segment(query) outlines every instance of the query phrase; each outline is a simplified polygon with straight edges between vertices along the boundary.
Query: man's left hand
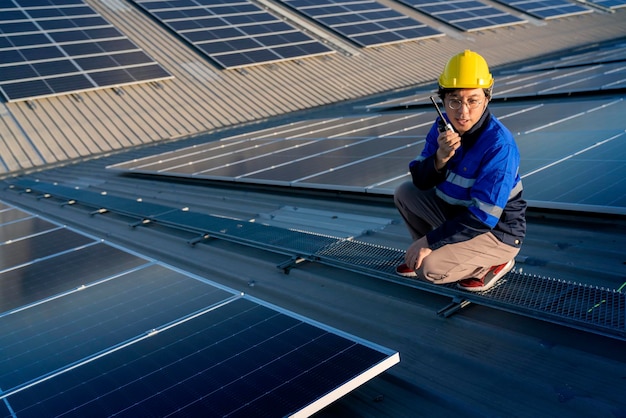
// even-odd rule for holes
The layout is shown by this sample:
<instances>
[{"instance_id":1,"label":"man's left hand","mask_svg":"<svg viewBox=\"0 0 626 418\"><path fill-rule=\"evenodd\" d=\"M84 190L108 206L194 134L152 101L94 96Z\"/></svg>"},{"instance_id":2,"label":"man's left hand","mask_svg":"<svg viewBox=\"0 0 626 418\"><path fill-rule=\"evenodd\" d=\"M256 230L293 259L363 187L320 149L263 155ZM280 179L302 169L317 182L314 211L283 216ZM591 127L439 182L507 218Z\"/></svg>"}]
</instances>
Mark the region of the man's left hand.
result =
<instances>
[{"instance_id":1,"label":"man's left hand","mask_svg":"<svg viewBox=\"0 0 626 418\"><path fill-rule=\"evenodd\" d=\"M416 270L420 268L424 259L433 251L428 247L428 242L426 236L425 236L413 242L406 252L405 257L405 261L407 265L414 270Z\"/></svg>"}]
</instances>

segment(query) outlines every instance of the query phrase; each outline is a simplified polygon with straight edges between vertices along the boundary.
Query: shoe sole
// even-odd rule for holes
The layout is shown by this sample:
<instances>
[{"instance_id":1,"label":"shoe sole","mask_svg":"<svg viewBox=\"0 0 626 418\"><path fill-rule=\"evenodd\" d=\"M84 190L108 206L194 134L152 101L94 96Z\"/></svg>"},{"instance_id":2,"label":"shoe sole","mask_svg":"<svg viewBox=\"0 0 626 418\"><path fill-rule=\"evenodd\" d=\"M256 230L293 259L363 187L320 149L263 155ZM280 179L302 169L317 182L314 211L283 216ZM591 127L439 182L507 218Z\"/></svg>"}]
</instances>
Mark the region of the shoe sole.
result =
<instances>
[{"instance_id":1,"label":"shoe sole","mask_svg":"<svg viewBox=\"0 0 626 418\"><path fill-rule=\"evenodd\" d=\"M485 281L488 283L483 286L475 287L465 287L457 283L457 287L464 290L474 292L478 292L485 291L490 289L515 266L515 261L511 259L503 269L494 276L488 280Z\"/></svg>"}]
</instances>

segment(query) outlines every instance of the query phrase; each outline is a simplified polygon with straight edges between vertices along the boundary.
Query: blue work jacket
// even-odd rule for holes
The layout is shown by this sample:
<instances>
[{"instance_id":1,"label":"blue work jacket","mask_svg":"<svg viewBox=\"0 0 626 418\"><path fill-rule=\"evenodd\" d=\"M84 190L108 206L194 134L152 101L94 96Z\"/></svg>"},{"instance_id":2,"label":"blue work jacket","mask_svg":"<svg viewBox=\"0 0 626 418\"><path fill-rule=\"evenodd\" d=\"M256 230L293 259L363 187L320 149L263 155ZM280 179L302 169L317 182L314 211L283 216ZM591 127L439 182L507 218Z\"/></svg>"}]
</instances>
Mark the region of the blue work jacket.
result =
<instances>
[{"instance_id":1,"label":"blue work jacket","mask_svg":"<svg viewBox=\"0 0 626 418\"><path fill-rule=\"evenodd\" d=\"M421 191L435 187L437 196L449 217L443 224L427 234L428 246L434 250L444 245L464 241L490 231L502 242L520 248L526 233L525 213L527 204L522 197L522 184L519 173L520 155L513 136L503 124L486 109L480 120L467 132L461 136L461 145L443 169L438 171L435 166L435 155L438 148L437 138L439 134L438 127L439 119L435 122L427 135L425 147L419 157L412 161L409 166L413 182Z\"/></svg>"}]
</instances>

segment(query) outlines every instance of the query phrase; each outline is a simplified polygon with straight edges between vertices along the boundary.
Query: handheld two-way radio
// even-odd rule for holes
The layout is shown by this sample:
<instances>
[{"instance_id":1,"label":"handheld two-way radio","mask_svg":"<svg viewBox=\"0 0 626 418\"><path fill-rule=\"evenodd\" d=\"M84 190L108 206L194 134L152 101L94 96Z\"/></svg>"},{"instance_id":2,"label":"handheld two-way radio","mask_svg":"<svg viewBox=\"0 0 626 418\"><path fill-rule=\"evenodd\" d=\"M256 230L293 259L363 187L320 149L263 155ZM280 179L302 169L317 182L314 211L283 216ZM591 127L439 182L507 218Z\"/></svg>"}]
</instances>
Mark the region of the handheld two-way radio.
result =
<instances>
[{"instance_id":1,"label":"handheld two-way radio","mask_svg":"<svg viewBox=\"0 0 626 418\"><path fill-rule=\"evenodd\" d=\"M430 99L435 107L440 118L439 124L438 128L440 132L449 131L453 131L454 129L452 125L449 122L447 123L440 109L433 96L430 96Z\"/></svg>"}]
</instances>

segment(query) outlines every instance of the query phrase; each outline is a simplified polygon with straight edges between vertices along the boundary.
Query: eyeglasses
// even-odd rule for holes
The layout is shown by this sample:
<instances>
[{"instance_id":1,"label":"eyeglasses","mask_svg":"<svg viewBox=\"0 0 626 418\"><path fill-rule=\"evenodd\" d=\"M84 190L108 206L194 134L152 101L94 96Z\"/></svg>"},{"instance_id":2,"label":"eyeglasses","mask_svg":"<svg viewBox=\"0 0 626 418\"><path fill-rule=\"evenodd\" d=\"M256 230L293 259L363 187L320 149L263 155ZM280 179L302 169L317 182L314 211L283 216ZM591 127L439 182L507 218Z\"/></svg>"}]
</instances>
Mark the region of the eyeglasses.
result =
<instances>
[{"instance_id":1,"label":"eyeglasses","mask_svg":"<svg viewBox=\"0 0 626 418\"><path fill-rule=\"evenodd\" d=\"M475 109L479 107L483 102L483 100L474 99L470 99L466 102L464 102L458 99L448 99L447 101L447 105L450 109L455 110L461 109L460 108L464 105L468 105L466 106L470 109Z\"/></svg>"}]
</instances>

